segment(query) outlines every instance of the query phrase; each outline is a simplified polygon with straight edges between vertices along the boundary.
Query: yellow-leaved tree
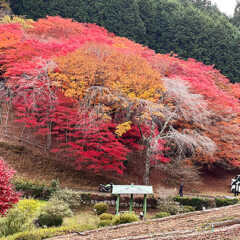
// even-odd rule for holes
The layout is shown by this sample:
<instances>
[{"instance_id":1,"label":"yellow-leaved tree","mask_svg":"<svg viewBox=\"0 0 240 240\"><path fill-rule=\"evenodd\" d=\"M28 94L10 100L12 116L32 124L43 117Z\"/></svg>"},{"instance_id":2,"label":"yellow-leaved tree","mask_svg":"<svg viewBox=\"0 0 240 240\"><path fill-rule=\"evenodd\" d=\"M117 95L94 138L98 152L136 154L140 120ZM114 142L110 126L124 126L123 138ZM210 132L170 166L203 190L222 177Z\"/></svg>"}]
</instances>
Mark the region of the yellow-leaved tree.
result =
<instances>
[{"instance_id":1,"label":"yellow-leaved tree","mask_svg":"<svg viewBox=\"0 0 240 240\"><path fill-rule=\"evenodd\" d=\"M161 75L155 70L151 66L145 59L131 54L123 54L119 51L104 45L92 44L87 44L76 51L65 56L62 56L55 59L57 66L57 71L48 73L55 86L60 86L65 95L67 96L76 98L80 100L84 97L89 87L96 86L107 87L114 95L122 95L129 98L135 98L147 100L154 102L157 102L162 95L165 89L161 80Z\"/></svg>"}]
</instances>

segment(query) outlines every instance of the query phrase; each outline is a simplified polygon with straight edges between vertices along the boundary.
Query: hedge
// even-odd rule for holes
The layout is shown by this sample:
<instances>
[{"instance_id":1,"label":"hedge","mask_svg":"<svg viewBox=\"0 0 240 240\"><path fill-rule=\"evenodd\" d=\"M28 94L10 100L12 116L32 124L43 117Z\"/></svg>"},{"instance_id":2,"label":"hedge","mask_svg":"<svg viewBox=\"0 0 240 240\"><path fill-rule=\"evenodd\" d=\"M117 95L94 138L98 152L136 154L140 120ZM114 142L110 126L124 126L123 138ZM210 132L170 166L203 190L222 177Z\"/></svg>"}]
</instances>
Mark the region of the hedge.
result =
<instances>
[{"instance_id":1,"label":"hedge","mask_svg":"<svg viewBox=\"0 0 240 240\"><path fill-rule=\"evenodd\" d=\"M202 210L203 207L208 208L219 207L231 205L238 203L238 199L236 198L231 199L223 198L218 198L212 199L193 197L178 197L180 196L176 197L173 200L178 202L182 205L186 205L194 207L197 210Z\"/></svg>"},{"instance_id":2,"label":"hedge","mask_svg":"<svg viewBox=\"0 0 240 240\"><path fill-rule=\"evenodd\" d=\"M217 208L218 207L226 206L231 205L233 205L238 203L238 199L236 198L230 199L226 199L216 198L215 200Z\"/></svg>"},{"instance_id":3,"label":"hedge","mask_svg":"<svg viewBox=\"0 0 240 240\"><path fill-rule=\"evenodd\" d=\"M197 210L201 210L204 208L202 207L209 208L215 207L215 200L213 199L199 198L195 197L191 198L187 197L175 197L174 200L175 201L179 202L182 205L186 205L194 207Z\"/></svg>"},{"instance_id":4,"label":"hedge","mask_svg":"<svg viewBox=\"0 0 240 240\"><path fill-rule=\"evenodd\" d=\"M96 228L90 225L70 225L72 226L56 227L50 228L40 229L18 233L15 234L7 237L1 238L1 240L40 240L51 237L67 234L74 232L80 232L93 229Z\"/></svg>"}]
</instances>

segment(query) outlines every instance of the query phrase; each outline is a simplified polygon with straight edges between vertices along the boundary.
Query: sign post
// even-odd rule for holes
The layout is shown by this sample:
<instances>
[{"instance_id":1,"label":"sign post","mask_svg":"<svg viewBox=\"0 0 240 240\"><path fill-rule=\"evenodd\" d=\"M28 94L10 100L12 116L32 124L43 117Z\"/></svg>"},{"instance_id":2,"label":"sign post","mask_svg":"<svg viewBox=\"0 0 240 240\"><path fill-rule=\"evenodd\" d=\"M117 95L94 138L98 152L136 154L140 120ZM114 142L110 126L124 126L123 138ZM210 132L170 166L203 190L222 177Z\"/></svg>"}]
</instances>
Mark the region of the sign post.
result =
<instances>
[{"instance_id":1,"label":"sign post","mask_svg":"<svg viewBox=\"0 0 240 240\"><path fill-rule=\"evenodd\" d=\"M147 196L148 195L144 194L144 198L143 209L144 217L146 217L147 209Z\"/></svg>"},{"instance_id":2,"label":"sign post","mask_svg":"<svg viewBox=\"0 0 240 240\"><path fill-rule=\"evenodd\" d=\"M130 207L129 211L132 212L133 208L133 194L131 194L130 203Z\"/></svg>"},{"instance_id":3,"label":"sign post","mask_svg":"<svg viewBox=\"0 0 240 240\"><path fill-rule=\"evenodd\" d=\"M117 195L116 206L116 215L120 214L119 213L120 201L120 195L123 194L130 194L129 211L132 212L133 210L133 206L134 202L133 197L134 194L143 195L144 195L143 204L143 213L145 218L147 211L147 195L149 194L153 194L153 190L152 186L136 185L130 184L132 185L113 185L112 194Z\"/></svg>"},{"instance_id":4,"label":"sign post","mask_svg":"<svg viewBox=\"0 0 240 240\"><path fill-rule=\"evenodd\" d=\"M120 194L117 195L116 206L116 215L120 214L119 213L120 197Z\"/></svg>"}]
</instances>

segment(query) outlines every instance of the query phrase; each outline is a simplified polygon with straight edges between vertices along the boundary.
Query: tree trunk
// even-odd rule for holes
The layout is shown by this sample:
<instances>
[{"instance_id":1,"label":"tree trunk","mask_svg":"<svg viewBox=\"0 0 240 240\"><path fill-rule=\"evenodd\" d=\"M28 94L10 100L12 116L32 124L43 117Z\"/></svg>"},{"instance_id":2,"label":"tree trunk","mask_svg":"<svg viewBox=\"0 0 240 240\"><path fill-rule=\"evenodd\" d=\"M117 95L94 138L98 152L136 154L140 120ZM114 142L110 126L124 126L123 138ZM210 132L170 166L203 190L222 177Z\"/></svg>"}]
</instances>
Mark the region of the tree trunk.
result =
<instances>
[{"instance_id":1,"label":"tree trunk","mask_svg":"<svg viewBox=\"0 0 240 240\"><path fill-rule=\"evenodd\" d=\"M48 152L51 148L52 142L52 137L51 133L52 123L49 123L48 129L49 127L49 132L47 136L47 142L46 149Z\"/></svg>"},{"instance_id":2,"label":"tree trunk","mask_svg":"<svg viewBox=\"0 0 240 240\"><path fill-rule=\"evenodd\" d=\"M149 185L150 183L150 153L148 148L146 152L145 168L144 178L143 181L145 185Z\"/></svg>"}]
</instances>

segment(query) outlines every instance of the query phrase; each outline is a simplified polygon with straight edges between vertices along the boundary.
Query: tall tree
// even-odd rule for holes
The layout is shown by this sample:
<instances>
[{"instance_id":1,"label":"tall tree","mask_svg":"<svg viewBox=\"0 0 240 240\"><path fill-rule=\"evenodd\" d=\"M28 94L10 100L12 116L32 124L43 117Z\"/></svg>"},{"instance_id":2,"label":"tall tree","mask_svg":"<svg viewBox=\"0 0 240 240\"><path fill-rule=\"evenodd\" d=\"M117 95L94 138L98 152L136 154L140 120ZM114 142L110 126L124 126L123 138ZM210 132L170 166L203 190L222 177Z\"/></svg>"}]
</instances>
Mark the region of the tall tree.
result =
<instances>
[{"instance_id":1,"label":"tall tree","mask_svg":"<svg viewBox=\"0 0 240 240\"><path fill-rule=\"evenodd\" d=\"M233 18L231 19L232 23L238 27L240 27L240 1L238 0L235 7L234 12Z\"/></svg>"},{"instance_id":2,"label":"tall tree","mask_svg":"<svg viewBox=\"0 0 240 240\"><path fill-rule=\"evenodd\" d=\"M89 20L98 24L108 29L108 31L113 32L117 35L127 37L140 43L144 43L144 40L146 35L146 31L144 23L140 17L139 12L139 8L135 0L111 0L107 1L103 0L93 1L95 3L89 6L89 10L91 18Z\"/></svg>"},{"instance_id":3,"label":"tall tree","mask_svg":"<svg viewBox=\"0 0 240 240\"><path fill-rule=\"evenodd\" d=\"M185 5L181 5L179 1L160 0L155 2L156 12L154 23L153 40L150 46L159 52L168 53L172 51L173 52L184 58L194 58L207 64L214 64L217 69L221 70L221 72L229 77L234 82L239 80L239 72L237 64L233 58L235 54L239 55L239 49L236 42L240 40L240 33L237 28L234 27L224 15L216 15L214 18L210 15L193 6L190 2L186 1ZM232 50L235 45L235 51Z\"/></svg>"}]
</instances>

